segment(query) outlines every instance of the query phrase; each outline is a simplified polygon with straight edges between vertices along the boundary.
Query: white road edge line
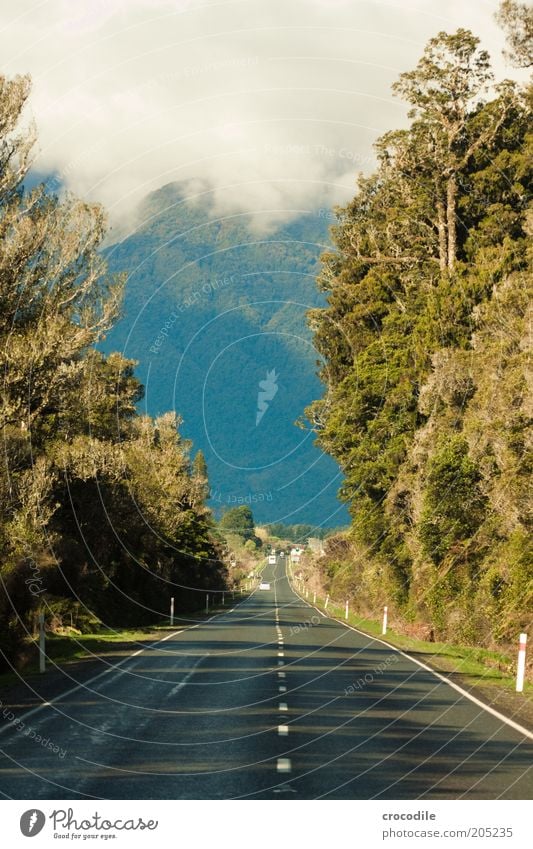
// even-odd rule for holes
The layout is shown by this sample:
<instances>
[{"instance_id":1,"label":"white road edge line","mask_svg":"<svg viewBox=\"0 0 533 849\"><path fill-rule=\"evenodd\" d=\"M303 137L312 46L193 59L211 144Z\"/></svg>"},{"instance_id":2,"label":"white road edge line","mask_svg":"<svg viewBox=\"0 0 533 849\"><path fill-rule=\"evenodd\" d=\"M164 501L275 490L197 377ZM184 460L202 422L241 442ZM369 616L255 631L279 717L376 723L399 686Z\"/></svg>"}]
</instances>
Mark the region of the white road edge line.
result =
<instances>
[{"instance_id":1,"label":"white road edge line","mask_svg":"<svg viewBox=\"0 0 533 849\"><path fill-rule=\"evenodd\" d=\"M306 601L292 586L289 579L289 584L294 593L310 607L316 610L325 618L329 618L365 637L368 639L381 643L391 650L395 651L424 670L429 672L441 681L458 692L473 703L523 735L528 739L533 740L533 733L513 720L507 717L480 700L464 689L424 663L420 661L393 645L377 637L374 637L334 617L329 617L311 603Z\"/></svg>"},{"instance_id":2,"label":"white road edge line","mask_svg":"<svg viewBox=\"0 0 533 849\"><path fill-rule=\"evenodd\" d=\"M24 721L46 707L50 707L78 690L86 688L95 681L105 676L113 673L117 674L121 674L125 671L121 668L123 664L150 648L155 648L159 643L167 640L186 631L195 629L217 617L225 615L228 611L221 611L208 619L171 633L148 646L144 646L135 652L126 656L123 660L111 667L104 670L86 681L80 683L66 691L59 694L52 699L41 703L25 713L18 717L18 721ZM12 727L12 721L0 726L0 735ZM240 603L234 607L238 607L256 593L257 587L251 593L239 602Z\"/></svg>"},{"instance_id":3,"label":"white road edge line","mask_svg":"<svg viewBox=\"0 0 533 849\"><path fill-rule=\"evenodd\" d=\"M90 685L101 678L112 673L118 674L122 674L125 670L121 668L126 662L146 651L146 646L125 657L122 661L112 667L104 670L96 675L60 694L49 701L41 703L19 717L19 721L24 721L45 707L50 707L55 703L71 695L75 692ZM11 722L0 727L0 735L11 727ZM157 642L161 642L165 641L171 637L183 632L183 630L168 635ZM151 645L157 645L157 643Z\"/></svg>"}]
</instances>

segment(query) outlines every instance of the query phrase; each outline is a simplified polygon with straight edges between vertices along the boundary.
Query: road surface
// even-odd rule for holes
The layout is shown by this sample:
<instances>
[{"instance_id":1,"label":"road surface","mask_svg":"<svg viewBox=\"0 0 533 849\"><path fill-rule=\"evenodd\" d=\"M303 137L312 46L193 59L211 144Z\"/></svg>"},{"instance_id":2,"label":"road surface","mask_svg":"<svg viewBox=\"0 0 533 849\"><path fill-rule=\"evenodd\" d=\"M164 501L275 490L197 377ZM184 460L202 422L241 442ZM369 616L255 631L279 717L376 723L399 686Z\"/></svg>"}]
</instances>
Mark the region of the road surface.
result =
<instances>
[{"instance_id":1,"label":"road surface","mask_svg":"<svg viewBox=\"0 0 533 849\"><path fill-rule=\"evenodd\" d=\"M293 592L286 577L284 561L279 558L263 572L270 589L255 592L233 609L151 645L96 679L23 717L24 731L10 724L0 732L0 791L5 798L24 799L276 799L495 799L532 798L531 741L398 652L323 615Z\"/></svg>"}]
</instances>

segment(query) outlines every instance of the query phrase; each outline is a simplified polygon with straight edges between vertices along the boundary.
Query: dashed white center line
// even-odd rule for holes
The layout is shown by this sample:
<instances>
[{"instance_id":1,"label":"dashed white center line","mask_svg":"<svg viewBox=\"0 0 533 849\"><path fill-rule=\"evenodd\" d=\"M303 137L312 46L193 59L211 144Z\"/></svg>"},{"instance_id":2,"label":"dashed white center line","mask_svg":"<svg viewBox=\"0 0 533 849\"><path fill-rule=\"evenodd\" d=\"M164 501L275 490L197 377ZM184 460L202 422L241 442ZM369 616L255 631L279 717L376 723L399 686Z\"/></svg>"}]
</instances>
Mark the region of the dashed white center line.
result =
<instances>
[{"instance_id":1,"label":"dashed white center line","mask_svg":"<svg viewBox=\"0 0 533 849\"><path fill-rule=\"evenodd\" d=\"M291 760L287 758L277 758L277 772L290 772L292 768L291 764Z\"/></svg>"},{"instance_id":2,"label":"dashed white center line","mask_svg":"<svg viewBox=\"0 0 533 849\"><path fill-rule=\"evenodd\" d=\"M287 691L287 687L284 685L279 685L279 692L285 692Z\"/></svg>"},{"instance_id":3,"label":"dashed white center line","mask_svg":"<svg viewBox=\"0 0 533 849\"><path fill-rule=\"evenodd\" d=\"M282 651L278 651L278 657L284 657L284 652Z\"/></svg>"},{"instance_id":4,"label":"dashed white center line","mask_svg":"<svg viewBox=\"0 0 533 849\"><path fill-rule=\"evenodd\" d=\"M283 679L287 678L286 677L286 673L283 671L278 671L278 678Z\"/></svg>"},{"instance_id":5,"label":"dashed white center line","mask_svg":"<svg viewBox=\"0 0 533 849\"><path fill-rule=\"evenodd\" d=\"M278 660L278 666L284 666L284 661L282 660Z\"/></svg>"},{"instance_id":6,"label":"dashed white center line","mask_svg":"<svg viewBox=\"0 0 533 849\"><path fill-rule=\"evenodd\" d=\"M289 727L286 725L279 725L278 728L278 735L281 736L288 736L289 731Z\"/></svg>"},{"instance_id":7,"label":"dashed white center line","mask_svg":"<svg viewBox=\"0 0 533 849\"><path fill-rule=\"evenodd\" d=\"M278 707L279 711L288 711L288 707L287 703L283 702L280 702Z\"/></svg>"}]
</instances>

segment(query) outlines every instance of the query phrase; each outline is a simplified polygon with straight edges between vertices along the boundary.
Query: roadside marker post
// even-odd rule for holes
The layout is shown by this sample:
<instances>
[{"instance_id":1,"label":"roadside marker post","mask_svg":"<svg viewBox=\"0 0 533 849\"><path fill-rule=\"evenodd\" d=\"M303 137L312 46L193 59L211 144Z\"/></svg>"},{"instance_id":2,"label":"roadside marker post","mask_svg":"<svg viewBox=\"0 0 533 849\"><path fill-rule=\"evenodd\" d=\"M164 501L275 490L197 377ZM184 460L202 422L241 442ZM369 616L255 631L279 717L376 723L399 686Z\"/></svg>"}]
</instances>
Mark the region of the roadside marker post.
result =
<instances>
[{"instance_id":1,"label":"roadside marker post","mask_svg":"<svg viewBox=\"0 0 533 849\"><path fill-rule=\"evenodd\" d=\"M384 607L383 620L382 631L382 635L385 635L387 632L388 609L388 608L389 607L385 606Z\"/></svg>"},{"instance_id":2,"label":"roadside marker post","mask_svg":"<svg viewBox=\"0 0 533 849\"><path fill-rule=\"evenodd\" d=\"M222 606L224 606L225 602L225 595L223 591L222 596Z\"/></svg>"},{"instance_id":3,"label":"roadside marker post","mask_svg":"<svg viewBox=\"0 0 533 849\"><path fill-rule=\"evenodd\" d=\"M45 660L46 656L45 649L45 637L44 618L44 614L42 611L39 615L39 669L40 673L45 673Z\"/></svg>"},{"instance_id":4,"label":"roadside marker post","mask_svg":"<svg viewBox=\"0 0 533 849\"><path fill-rule=\"evenodd\" d=\"M174 597L171 597L170 604L170 626L174 626Z\"/></svg>"},{"instance_id":5,"label":"roadside marker post","mask_svg":"<svg viewBox=\"0 0 533 849\"><path fill-rule=\"evenodd\" d=\"M349 604L348 599L345 604L345 619L348 620L349 608Z\"/></svg>"},{"instance_id":6,"label":"roadside marker post","mask_svg":"<svg viewBox=\"0 0 533 849\"><path fill-rule=\"evenodd\" d=\"M523 692L525 673L526 657L527 635L526 633L521 633L519 640L519 647L517 668L516 691L519 692Z\"/></svg>"},{"instance_id":7,"label":"roadside marker post","mask_svg":"<svg viewBox=\"0 0 533 849\"><path fill-rule=\"evenodd\" d=\"M205 611L207 615L209 611L209 594L206 594L206 607Z\"/></svg>"},{"instance_id":8,"label":"roadside marker post","mask_svg":"<svg viewBox=\"0 0 533 849\"><path fill-rule=\"evenodd\" d=\"M317 603L316 602L316 592L315 590L313 597L313 604Z\"/></svg>"},{"instance_id":9,"label":"roadside marker post","mask_svg":"<svg viewBox=\"0 0 533 849\"><path fill-rule=\"evenodd\" d=\"M329 601L329 593L326 597L325 604L325 609L327 609Z\"/></svg>"}]
</instances>

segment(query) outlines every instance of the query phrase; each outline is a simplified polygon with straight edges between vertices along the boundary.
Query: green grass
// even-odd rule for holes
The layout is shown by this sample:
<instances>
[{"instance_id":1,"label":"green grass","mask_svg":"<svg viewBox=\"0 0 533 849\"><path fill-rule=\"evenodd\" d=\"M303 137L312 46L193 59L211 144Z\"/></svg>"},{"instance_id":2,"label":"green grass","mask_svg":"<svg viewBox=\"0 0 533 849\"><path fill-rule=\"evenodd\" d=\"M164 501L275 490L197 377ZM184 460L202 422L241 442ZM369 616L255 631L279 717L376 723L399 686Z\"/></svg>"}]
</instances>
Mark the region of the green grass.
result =
<instances>
[{"instance_id":1,"label":"green grass","mask_svg":"<svg viewBox=\"0 0 533 849\"><path fill-rule=\"evenodd\" d=\"M177 613L172 627L169 620L163 620L153 625L135 629L102 629L95 633L81 635L74 633L61 635L53 634L46 634L46 656L56 664L61 664L85 660L94 656L107 655L113 657L128 656L138 643L153 642L158 639L160 632L184 628L206 617L205 608L199 610ZM29 640L27 644L32 651L35 659L26 664L20 673L8 672L0 674L0 687L5 687L17 683L21 676L25 679L33 675L39 675L38 640ZM209 617L237 603L249 593L236 590L234 599L231 591L226 592L224 608L220 603L209 608Z\"/></svg>"},{"instance_id":2,"label":"green grass","mask_svg":"<svg viewBox=\"0 0 533 849\"><path fill-rule=\"evenodd\" d=\"M523 694L516 694L515 664L517 659L504 652L469 646L425 641L399 633L389 627L386 636L382 637L382 621L367 619L349 613L348 624L373 637L377 637L415 656L422 662L442 673L455 673L465 676L465 682L475 686L489 686L498 687L520 698L525 698L533 703L533 684L525 682ZM330 602L326 611L325 600L317 597L316 606L328 614L345 622L345 608Z\"/></svg>"}]
</instances>

